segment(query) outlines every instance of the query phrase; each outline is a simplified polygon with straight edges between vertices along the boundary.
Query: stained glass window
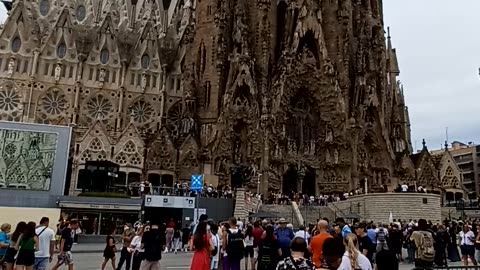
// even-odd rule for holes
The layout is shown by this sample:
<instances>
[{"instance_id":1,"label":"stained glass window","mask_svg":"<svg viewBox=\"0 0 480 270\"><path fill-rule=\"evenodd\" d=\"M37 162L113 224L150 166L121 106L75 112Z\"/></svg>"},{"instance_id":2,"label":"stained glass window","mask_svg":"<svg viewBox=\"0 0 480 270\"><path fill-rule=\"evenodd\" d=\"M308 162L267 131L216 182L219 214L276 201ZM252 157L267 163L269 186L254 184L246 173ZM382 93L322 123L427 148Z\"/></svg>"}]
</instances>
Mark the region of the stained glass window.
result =
<instances>
[{"instance_id":1,"label":"stained glass window","mask_svg":"<svg viewBox=\"0 0 480 270\"><path fill-rule=\"evenodd\" d=\"M58 58L63 59L65 57L67 48L66 49L66 44L62 42L63 43L60 43L57 47L57 54Z\"/></svg>"},{"instance_id":2,"label":"stained glass window","mask_svg":"<svg viewBox=\"0 0 480 270\"><path fill-rule=\"evenodd\" d=\"M50 9L50 5L49 0L41 0L39 6L40 13L43 17L44 16L48 15Z\"/></svg>"},{"instance_id":3,"label":"stained glass window","mask_svg":"<svg viewBox=\"0 0 480 270\"><path fill-rule=\"evenodd\" d=\"M142 65L143 70L144 69L148 69L148 68L150 64L150 58L148 54L144 54L142 57L141 61Z\"/></svg>"},{"instance_id":4,"label":"stained glass window","mask_svg":"<svg viewBox=\"0 0 480 270\"><path fill-rule=\"evenodd\" d=\"M79 5L76 10L76 17L78 21L83 21L86 17L86 9L84 5Z\"/></svg>"},{"instance_id":5,"label":"stained glass window","mask_svg":"<svg viewBox=\"0 0 480 270\"><path fill-rule=\"evenodd\" d=\"M20 50L22 43L20 37L16 36L18 37L16 37L12 40L11 47L13 48L11 48L14 53L16 53Z\"/></svg>"},{"instance_id":6,"label":"stained glass window","mask_svg":"<svg viewBox=\"0 0 480 270\"><path fill-rule=\"evenodd\" d=\"M100 60L102 64L107 64L109 59L109 53L108 49L104 48L100 53Z\"/></svg>"}]
</instances>

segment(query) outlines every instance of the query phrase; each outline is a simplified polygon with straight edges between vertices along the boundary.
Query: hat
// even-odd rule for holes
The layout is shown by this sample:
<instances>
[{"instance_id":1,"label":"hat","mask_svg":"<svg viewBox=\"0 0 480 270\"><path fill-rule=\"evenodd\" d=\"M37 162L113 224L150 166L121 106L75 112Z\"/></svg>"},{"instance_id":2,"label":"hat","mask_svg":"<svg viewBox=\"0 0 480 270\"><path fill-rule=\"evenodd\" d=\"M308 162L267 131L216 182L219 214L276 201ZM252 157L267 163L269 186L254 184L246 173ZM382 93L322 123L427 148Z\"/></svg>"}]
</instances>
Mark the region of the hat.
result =
<instances>
[{"instance_id":1,"label":"hat","mask_svg":"<svg viewBox=\"0 0 480 270\"><path fill-rule=\"evenodd\" d=\"M278 223L282 224L283 223L287 223L285 218L280 218L278 222Z\"/></svg>"}]
</instances>

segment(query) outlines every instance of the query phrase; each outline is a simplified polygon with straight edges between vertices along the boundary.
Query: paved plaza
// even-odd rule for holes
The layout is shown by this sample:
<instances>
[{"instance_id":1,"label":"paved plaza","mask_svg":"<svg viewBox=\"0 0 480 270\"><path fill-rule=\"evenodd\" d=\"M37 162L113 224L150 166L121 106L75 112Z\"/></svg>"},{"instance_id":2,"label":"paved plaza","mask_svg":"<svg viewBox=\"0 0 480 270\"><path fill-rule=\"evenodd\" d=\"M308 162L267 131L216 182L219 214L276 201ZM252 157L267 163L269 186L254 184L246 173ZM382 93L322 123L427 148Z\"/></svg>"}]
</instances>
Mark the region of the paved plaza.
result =
<instances>
[{"instance_id":1,"label":"paved plaza","mask_svg":"<svg viewBox=\"0 0 480 270\"><path fill-rule=\"evenodd\" d=\"M93 250L92 246L90 251L85 249L87 245L84 245L82 250L81 245L76 246L78 253L74 253L75 269L80 270L96 270L100 269L100 266L103 259L102 257L103 253L102 251L97 251ZM190 269L190 264L192 256L192 253L181 253L175 254L169 253L163 255L161 262L161 268L168 270L181 270ZM412 264L401 264L400 270L410 270L414 268ZM111 270L111 267L107 266L107 270ZM244 265L242 261L242 269L244 269ZM117 263L119 259L118 254ZM460 265L458 264L451 264L454 265ZM67 269L64 266L63 269Z\"/></svg>"}]
</instances>

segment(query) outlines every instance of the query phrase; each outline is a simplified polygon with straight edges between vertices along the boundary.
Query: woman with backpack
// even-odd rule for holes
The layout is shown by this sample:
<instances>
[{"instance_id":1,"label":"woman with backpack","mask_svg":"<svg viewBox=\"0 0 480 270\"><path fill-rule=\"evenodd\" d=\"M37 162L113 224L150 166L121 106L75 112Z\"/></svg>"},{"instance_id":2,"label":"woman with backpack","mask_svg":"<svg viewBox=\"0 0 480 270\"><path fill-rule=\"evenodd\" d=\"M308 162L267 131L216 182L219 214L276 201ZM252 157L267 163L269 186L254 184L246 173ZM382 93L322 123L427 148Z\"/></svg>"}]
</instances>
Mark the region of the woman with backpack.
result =
<instances>
[{"instance_id":1,"label":"woman with backpack","mask_svg":"<svg viewBox=\"0 0 480 270\"><path fill-rule=\"evenodd\" d=\"M32 270L35 263L35 251L38 251L39 247L39 241L38 237L35 232L36 226L36 222L29 222L19 240L16 244L16 249L18 250L18 254L16 262L16 270Z\"/></svg>"},{"instance_id":2,"label":"woman with backpack","mask_svg":"<svg viewBox=\"0 0 480 270\"><path fill-rule=\"evenodd\" d=\"M267 225L265 229L265 235L260 241L258 247L258 257L257 261L258 263L257 270L271 270L276 269L277 263L282 254L282 252L278 240L274 234L274 227L271 225Z\"/></svg>"},{"instance_id":3,"label":"woman with backpack","mask_svg":"<svg viewBox=\"0 0 480 270\"><path fill-rule=\"evenodd\" d=\"M200 222L197 226L193 239L193 245L194 253L191 264L190 270L210 270L210 258L213 247L212 241L210 237L207 232L207 222Z\"/></svg>"}]
</instances>

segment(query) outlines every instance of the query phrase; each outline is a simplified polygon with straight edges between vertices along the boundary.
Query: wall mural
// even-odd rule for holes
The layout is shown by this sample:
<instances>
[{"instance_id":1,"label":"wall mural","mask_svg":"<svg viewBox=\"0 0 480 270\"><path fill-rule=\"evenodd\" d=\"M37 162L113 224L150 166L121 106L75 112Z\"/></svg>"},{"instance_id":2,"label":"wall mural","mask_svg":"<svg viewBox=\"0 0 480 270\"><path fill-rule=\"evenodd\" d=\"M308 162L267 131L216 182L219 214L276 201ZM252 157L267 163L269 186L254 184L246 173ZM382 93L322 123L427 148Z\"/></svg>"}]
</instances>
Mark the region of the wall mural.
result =
<instances>
[{"instance_id":1,"label":"wall mural","mask_svg":"<svg viewBox=\"0 0 480 270\"><path fill-rule=\"evenodd\" d=\"M57 133L52 133L31 131L4 129L0 129L0 188L15 189L40 190L49 190L51 182L57 144Z\"/></svg>"}]
</instances>

